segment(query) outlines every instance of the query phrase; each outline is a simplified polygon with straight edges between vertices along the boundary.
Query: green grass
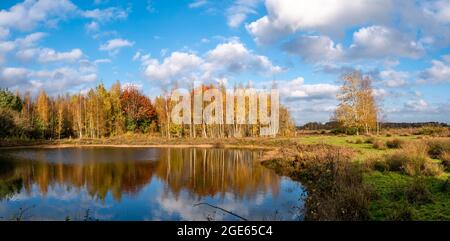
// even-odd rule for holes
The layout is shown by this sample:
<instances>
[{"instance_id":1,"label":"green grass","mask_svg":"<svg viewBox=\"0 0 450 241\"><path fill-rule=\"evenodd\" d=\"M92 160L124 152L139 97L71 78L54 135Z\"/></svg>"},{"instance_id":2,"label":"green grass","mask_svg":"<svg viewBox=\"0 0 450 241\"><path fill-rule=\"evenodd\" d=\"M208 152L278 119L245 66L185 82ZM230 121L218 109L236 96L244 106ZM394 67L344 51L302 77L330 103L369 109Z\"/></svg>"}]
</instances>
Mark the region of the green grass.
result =
<instances>
[{"instance_id":1,"label":"green grass","mask_svg":"<svg viewBox=\"0 0 450 241\"><path fill-rule=\"evenodd\" d=\"M395 152L395 150L387 148L383 150L374 149L372 143L365 143L365 140L369 138L365 136L330 136L318 135L316 136L303 136L295 139L296 142L300 144L326 144L351 148L355 150L357 154L355 157L355 161L362 161L372 156L388 154ZM406 141L412 141L417 140L417 136L394 136L390 137L382 136L372 136L376 139L385 142L389 140L398 139ZM359 139L363 142L360 144L356 144Z\"/></svg>"},{"instance_id":2,"label":"green grass","mask_svg":"<svg viewBox=\"0 0 450 241\"><path fill-rule=\"evenodd\" d=\"M376 197L374 197L371 203L370 210L371 215L374 220L392 220L399 216L399 212L409 212L411 220L450 220L450 188L448 183L445 189L444 187L448 177L448 173L437 177L421 177L431 194L431 201L423 204L411 203L407 201L405 190L415 182L418 177L412 177L393 172L383 173L373 171L365 175L364 180L366 183L373 187L376 192Z\"/></svg>"}]
</instances>

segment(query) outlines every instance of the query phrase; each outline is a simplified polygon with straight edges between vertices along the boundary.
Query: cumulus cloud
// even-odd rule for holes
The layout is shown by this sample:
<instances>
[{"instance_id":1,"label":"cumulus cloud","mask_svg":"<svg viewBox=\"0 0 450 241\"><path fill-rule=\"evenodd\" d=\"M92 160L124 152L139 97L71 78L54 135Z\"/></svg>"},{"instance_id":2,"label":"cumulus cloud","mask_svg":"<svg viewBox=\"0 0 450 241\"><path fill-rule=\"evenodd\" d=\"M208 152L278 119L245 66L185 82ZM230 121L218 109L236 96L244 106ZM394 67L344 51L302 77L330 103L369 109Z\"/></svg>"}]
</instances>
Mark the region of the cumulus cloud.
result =
<instances>
[{"instance_id":1,"label":"cumulus cloud","mask_svg":"<svg viewBox=\"0 0 450 241\"><path fill-rule=\"evenodd\" d=\"M162 63L155 59L150 60L146 61L147 66L145 68L144 74L147 78L161 81L166 80L170 81L174 78L191 78L194 73L193 70L198 70L199 66L203 65L203 60L199 57L194 54L187 53L181 52L174 52L162 61Z\"/></svg>"},{"instance_id":2,"label":"cumulus cloud","mask_svg":"<svg viewBox=\"0 0 450 241\"><path fill-rule=\"evenodd\" d=\"M338 60L343 57L344 53L343 46L339 44L335 44L329 37L325 36L300 36L288 42L283 45L283 50L289 53L299 55L305 60L309 62L317 62Z\"/></svg>"},{"instance_id":3,"label":"cumulus cloud","mask_svg":"<svg viewBox=\"0 0 450 241\"><path fill-rule=\"evenodd\" d=\"M435 1L426 1L424 10L425 14L429 15L435 19L437 21L446 24L450 23L450 0L439 0Z\"/></svg>"},{"instance_id":4,"label":"cumulus cloud","mask_svg":"<svg viewBox=\"0 0 450 241\"><path fill-rule=\"evenodd\" d=\"M77 8L71 1L67 0L54 1L52 0L25 0L24 2L16 4L9 9L0 11L0 26L8 28L17 29L23 31L29 31L41 24L51 25L71 14L74 13Z\"/></svg>"},{"instance_id":5,"label":"cumulus cloud","mask_svg":"<svg viewBox=\"0 0 450 241\"><path fill-rule=\"evenodd\" d=\"M388 87L392 87L393 88L405 86L407 83L406 79L410 77L410 73L402 71L397 71L390 69L387 70L384 70L379 73L379 75L384 84Z\"/></svg>"},{"instance_id":6,"label":"cumulus cloud","mask_svg":"<svg viewBox=\"0 0 450 241\"><path fill-rule=\"evenodd\" d=\"M90 32L98 31L100 24L112 21L125 19L129 16L130 8L124 9L119 7L97 8L89 10L80 9L69 0L60 0L56 1L52 0L27 0L16 4L8 9L0 10L0 39L8 35L11 29L23 31L31 31L40 26L55 27L60 21L75 17L89 19L93 21L85 25L86 29Z\"/></svg>"},{"instance_id":7,"label":"cumulus cloud","mask_svg":"<svg viewBox=\"0 0 450 241\"><path fill-rule=\"evenodd\" d=\"M241 42L237 41L232 41L217 45L216 48L208 52L206 56L207 63L205 67L212 71L222 71L234 73L241 73L247 71L257 72L262 73L264 72L269 73L276 73L282 71L281 67L273 65L269 59L265 56L259 55L254 54L245 47Z\"/></svg>"},{"instance_id":8,"label":"cumulus cloud","mask_svg":"<svg viewBox=\"0 0 450 241\"><path fill-rule=\"evenodd\" d=\"M259 43L267 44L285 35L299 31L319 31L323 33L334 33L344 31L346 27L352 26L356 26L377 20L384 21L388 19L392 5L390 0L382 0L378 1L366 0L345 1L329 0L318 0L314 1L304 0L266 0L265 5L268 13L269 14L247 25L247 29Z\"/></svg>"},{"instance_id":9,"label":"cumulus cloud","mask_svg":"<svg viewBox=\"0 0 450 241\"><path fill-rule=\"evenodd\" d=\"M89 18L99 22L107 22L115 20L122 20L127 18L128 16L128 10L116 7L108 7L110 8L100 9L86 10L82 12L82 16L86 17L84 18Z\"/></svg>"},{"instance_id":10,"label":"cumulus cloud","mask_svg":"<svg viewBox=\"0 0 450 241\"><path fill-rule=\"evenodd\" d=\"M4 68L0 69L0 78L2 82L3 87L5 87L20 84L26 82L28 74L28 70L24 68L6 67L8 68Z\"/></svg>"},{"instance_id":11,"label":"cumulus cloud","mask_svg":"<svg viewBox=\"0 0 450 241\"><path fill-rule=\"evenodd\" d=\"M3 39L7 38L9 36L10 32L10 30L8 28L0 27L0 40Z\"/></svg>"},{"instance_id":12,"label":"cumulus cloud","mask_svg":"<svg viewBox=\"0 0 450 241\"><path fill-rule=\"evenodd\" d=\"M116 53L122 48L126 47L130 47L134 45L134 42L125 39L117 38L116 39L112 39L103 44L99 47L99 50L104 51L108 51L112 53Z\"/></svg>"},{"instance_id":13,"label":"cumulus cloud","mask_svg":"<svg viewBox=\"0 0 450 241\"><path fill-rule=\"evenodd\" d=\"M406 35L394 29L382 26L368 26L360 29L353 34L353 42L347 49L341 44L335 43L330 37L326 36L305 35L297 37L283 44L282 49L286 52L300 56L304 60L308 62L319 63L323 64L327 62L337 61L344 62L349 62L359 60L397 58L405 57L410 58L417 59L425 54L425 50L421 43L413 40Z\"/></svg>"},{"instance_id":14,"label":"cumulus cloud","mask_svg":"<svg viewBox=\"0 0 450 241\"><path fill-rule=\"evenodd\" d=\"M72 91L76 91L84 87L97 81L98 77L96 72L96 68L86 68L87 63L81 60L79 65L68 67L61 67L54 69L44 69L36 70L24 68L18 68L10 67L0 68L0 87L13 89L28 90L34 93L40 89L44 89L51 94L60 94L61 92Z\"/></svg>"},{"instance_id":15,"label":"cumulus cloud","mask_svg":"<svg viewBox=\"0 0 450 241\"><path fill-rule=\"evenodd\" d=\"M441 60L432 60L432 66L429 68L421 72L419 75L418 83L450 83L450 55L444 55Z\"/></svg>"},{"instance_id":16,"label":"cumulus cloud","mask_svg":"<svg viewBox=\"0 0 450 241\"><path fill-rule=\"evenodd\" d=\"M277 82L278 89L280 90L280 95L287 99L289 101L302 100L300 99L307 100L313 100L328 99L335 100L340 88L336 85L328 84L324 83L314 84L305 84L304 77L299 77L289 81L281 81Z\"/></svg>"},{"instance_id":17,"label":"cumulus cloud","mask_svg":"<svg viewBox=\"0 0 450 241\"><path fill-rule=\"evenodd\" d=\"M75 61L79 59L83 56L83 52L79 49L74 49L68 52L56 52L55 50L47 48L45 48L41 50L39 54L38 61L44 63L48 62L67 61L71 62Z\"/></svg>"},{"instance_id":18,"label":"cumulus cloud","mask_svg":"<svg viewBox=\"0 0 450 241\"><path fill-rule=\"evenodd\" d=\"M32 47L38 44L40 40L41 40L48 35L42 32L36 32L25 36L26 37L16 39L15 42L16 46L17 46L20 48Z\"/></svg>"},{"instance_id":19,"label":"cumulus cloud","mask_svg":"<svg viewBox=\"0 0 450 241\"><path fill-rule=\"evenodd\" d=\"M87 32L96 32L98 31L100 27L98 23L99 22L92 21L94 22L87 23L85 26Z\"/></svg>"},{"instance_id":20,"label":"cumulus cloud","mask_svg":"<svg viewBox=\"0 0 450 241\"><path fill-rule=\"evenodd\" d=\"M249 14L256 14L256 10L255 9L257 5L262 1L260 0L236 0L234 4L233 4L228 8L226 12L227 18L227 23L229 26L234 28L240 26L246 19Z\"/></svg>"},{"instance_id":21,"label":"cumulus cloud","mask_svg":"<svg viewBox=\"0 0 450 241\"><path fill-rule=\"evenodd\" d=\"M413 40L401 32L394 29L382 26L371 26L362 28L353 34L353 43L350 47L350 54L352 57L371 58L398 57L418 58L424 54L424 49L421 44Z\"/></svg>"},{"instance_id":22,"label":"cumulus cloud","mask_svg":"<svg viewBox=\"0 0 450 241\"><path fill-rule=\"evenodd\" d=\"M216 79L223 79L227 76L232 76L247 73L268 74L280 72L282 68L273 64L266 56L258 55L249 50L238 40L232 40L218 45L213 49L207 52L202 57L194 53L177 51L170 54L161 61L152 58L148 55L142 55L140 52L136 53L133 59L141 61L144 69L144 74L149 80L166 81L181 81L186 80L192 81L196 80L203 81L210 81Z\"/></svg>"},{"instance_id":23,"label":"cumulus cloud","mask_svg":"<svg viewBox=\"0 0 450 241\"><path fill-rule=\"evenodd\" d=\"M406 110L415 111L424 111L428 110L429 106L429 105L426 101L422 99L417 99L419 100L410 100L405 103L404 106Z\"/></svg>"},{"instance_id":24,"label":"cumulus cloud","mask_svg":"<svg viewBox=\"0 0 450 241\"><path fill-rule=\"evenodd\" d=\"M37 45L40 40L46 36L46 34L41 32L37 32L25 36L25 37L14 39L16 40L10 41L0 41L0 63L3 63L8 53L18 48L20 52L24 50L22 49L31 48ZM27 54L31 54L28 52L23 54L23 55Z\"/></svg>"}]
</instances>

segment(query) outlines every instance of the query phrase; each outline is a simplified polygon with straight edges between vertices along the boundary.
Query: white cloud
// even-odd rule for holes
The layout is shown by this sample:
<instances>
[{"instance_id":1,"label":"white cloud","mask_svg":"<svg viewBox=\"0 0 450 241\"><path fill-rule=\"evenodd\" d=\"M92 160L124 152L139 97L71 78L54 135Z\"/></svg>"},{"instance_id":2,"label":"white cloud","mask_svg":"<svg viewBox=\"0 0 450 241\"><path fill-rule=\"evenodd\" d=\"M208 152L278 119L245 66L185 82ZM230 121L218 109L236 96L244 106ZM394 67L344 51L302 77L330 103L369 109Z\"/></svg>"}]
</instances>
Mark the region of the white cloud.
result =
<instances>
[{"instance_id":1,"label":"white cloud","mask_svg":"<svg viewBox=\"0 0 450 241\"><path fill-rule=\"evenodd\" d=\"M300 31L317 31L334 34L338 32L342 32L346 27L355 26L375 21L384 21L389 18L389 14L392 8L391 0L381 0L377 1L369 0L356 0L350 1L328 0L317 0L313 1L307 0L266 0L265 5L268 13L269 14L246 26L248 30L259 43L269 43L284 35Z\"/></svg>"},{"instance_id":2,"label":"white cloud","mask_svg":"<svg viewBox=\"0 0 450 241\"><path fill-rule=\"evenodd\" d=\"M108 41L100 46L99 50L105 51L109 51L115 53L117 53L118 50L125 47L130 47L134 45L134 42L131 42L131 41L119 38L115 39L112 39Z\"/></svg>"},{"instance_id":3,"label":"white cloud","mask_svg":"<svg viewBox=\"0 0 450 241\"><path fill-rule=\"evenodd\" d=\"M402 57L417 58L423 55L425 51L421 44L412 40L402 33L394 29L382 26L372 26L368 27L362 28L353 34L353 43L350 47L351 57L373 58L384 57Z\"/></svg>"},{"instance_id":4,"label":"white cloud","mask_svg":"<svg viewBox=\"0 0 450 241\"><path fill-rule=\"evenodd\" d=\"M192 2L187 6L190 8L198 8L203 6L207 4L208 2L208 0L196 0Z\"/></svg>"},{"instance_id":5,"label":"white cloud","mask_svg":"<svg viewBox=\"0 0 450 241\"><path fill-rule=\"evenodd\" d=\"M107 22L115 20L122 20L127 18L129 9L125 10L121 8L115 7L108 7L110 8L100 9L96 9L83 11L82 14L85 18L89 18L100 22Z\"/></svg>"},{"instance_id":6,"label":"white cloud","mask_svg":"<svg viewBox=\"0 0 450 241\"><path fill-rule=\"evenodd\" d=\"M113 62L109 59L98 59L94 61L94 64L98 65L99 64L109 63Z\"/></svg>"},{"instance_id":7,"label":"white cloud","mask_svg":"<svg viewBox=\"0 0 450 241\"><path fill-rule=\"evenodd\" d=\"M24 31L29 31L41 24L54 24L60 20L73 13L78 8L68 0L61 0L57 1L51 0L26 0L13 6L8 10L0 10L0 26L3 27L16 29Z\"/></svg>"},{"instance_id":8,"label":"white cloud","mask_svg":"<svg viewBox=\"0 0 450 241\"><path fill-rule=\"evenodd\" d=\"M24 48L26 49L21 49L16 52L16 57L19 61L24 62L28 62L34 60L40 63L58 62L74 62L79 59L83 56L83 52L77 48L70 51L64 52L58 52L53 49L49 48Z\"/></svg>"},{"instance_id":9,"label":"white cloud","mask_svg":"<svg viewBox=\"0 0 450 241\"><path fill-rule=\"evenodd\" d=\"M16 45L20 48L32 47L36 45L40 40L47 36L47 34L40 32L36 32L28 35L23 38L19 38L15 40Z\"/></svg>"},{"instance_id":10,"label":"white cloud","mask_svg":"<svg viewBox=\"0 0 450 241\"><path fill-rule=\"evenodd\" d=\"M257 5L262 1L260 0L236 0L234 4L232 4L232 6L228 8L226 12L227 18L227 22L229 26L234 28L240 26L246 19L249 14L256 14L256 10L255 9Z\"/></svg>"},{"instance_id":11,"label":"white cloud","mask_svg":"<svg viewBox=\"0 0 450 241\"><path fill-rule=\"evenodd\" d=\"M34 70L23 68L15 68L9 67L0 69L0 87L3 87L13 89L20 89L21 91L28 90L35 93L42 88L49 92L51 94L60 94L63 92L77 91L89 84L95 83L98 79L95 68L88 68L85 66L90 64L85 61L80 61L80 65L71 67L62 67L50 70L46 69Z\"/></svg>"},{"instance_id":12,"label":"white cloud","mask_svg":"<svg viewBox=\"0 0 450 241\"><path fill-rule=\"evenodd\" d=\"M294 54L301 56L304 60L312 62L325 62L329 61L338 60L343 57L344 53L343 46L339 44L335 44L329 37L325 36L302 36L284 44L283 49L288 52Z\"/></svg>"},{"instance_id":13,"label":"white cloud","mask_svg":"<svg viewBox=\"0 0 450 241\"><path fill-rule=\"evenodd\" d=\"M338 103L337 102L336 97L339 92L340 88L339 86L332 84L324 83L306 84L304 77L300 77L290 80L275 81L275 87L279 89L282 102L289 110L297 124L315 121L328 121L331 115L335 109ZM267 82L262 84L263 88L270 86L274 83Z\"/></svg>"},{"instance_id":14,"label":"white cloud","mask_svg":"<svg viewBox=\"0 0 450 241\"><path fill-rule=\"evenodd\" d=\"M419 74L419 78L417 82L422 83L450 83L450 55L444 55L441 60L432 60L432 66Z\"/></svg>"},{"instance_id":15,"label":"white cloud","mask_svg":"<svg viewBox=\"0 0 450 241\"><path fill-rule=\"evenodd\" d=\"M48 48L43 48L45 49L40 49L38 56L38 61L42 63L64 61L73 62L79 59L83 56L83 52L79 49L74 49L68 52L56 52L55 50Z\"/></svg>"},{"instance_id":16,"label":"white cloud","mask_svg":"<svg viewBox=\"0 0 450 241\"><path fill-rule=\"evenodd\" d=\"M410 73L402 71L397 71L390 69L387 70L384 70L379 73L380 77L384 83L387 87L392 87L392 88L405 86L407 83L406 79L410 77Z\"/></svg>"},{"instance_id":17,"label":"white cloud","mask_svg":"<svg viewBox=\"0 0 450 241\"><path fill-rule=\"evenodd\" d=\"M197 80L202 81L210 81L216 79L224 79L228 76L238 75L244 73L255 73L262 74L277 73L283 70L281 67L273 65L271 61L265 56L255 54L250 51L238 40L232 40L218 45L213 49L205 53L203 57L194 53L177 51L172 53L161 62L157 59L153 59L148 55L143 55L139 52L134 55L133 60L140 60L144 68L144 74L149 80L168 81L180 81L184 80L189 81Z\"/></svg>"},{"instance_id":18,"label":"white cloud","mask_svg":"<svg viewBox=\"0 0 450 241\"><path fill-rule=\"evenodd\" d=\"M0 27L0 40L3 39L7 38L9 36L10 32L10 30L8 28Z\"/></svg>"},{"instance_id":19,"label":"white cloud","mask_svg":"<svg viewBox=\"0 0 450 241\"><path fill-rule=\"evenodd\" d=\"M8 86L20 84L20 83L24 83L27 79L28 74L28 70L24 68L19 68L10 67L6 68L0 69L0 77L3 86Z\"/></svg>"},{"instance_id":20,"label":"white cloud","mask_svg":"<svg viewBox=\"0 0 450 241\"><path fill-rule=\"evenodd\" d=\"M429 109L429 105L428 104L425 100L421 99L417 99L419 100L411 100L406 102L404 106L406 110L415 111L425 111Z\"/></svg>"},{"instance_id":21,"label":"white cloud","mask_svg":"<svg viewBox=\"0 0 450 241\"><path fill-rule=\"evenodd\" d=\"M438 0L436 1L427 1L425 4L424 12L429 15L430 15L436 20L441 23L445 24L450 23L450 0Z\"/></svg>"},{"instance_id":22,"label":"white cloud","mask_svg":"<svg viewBox=\"0 0 450 241\"><path fill-rule=\"evenodd\" d=\"M91 22L86 24L85 27L87 32L97 32L99 29L100 28L98 22L94 21Z\"/></svg>"},{"instance_id":23,"label":"white cloud","mask_svg":"<svg viewBox=\"0 0 450 241\"><path fill-rule=\"evenodd\" d=\"M206 69L213 71L224 71L234 73L240 73L246 71L250 71L262 73L277 73L282 71L281 67L273 65L269 59L265 56L259 55L254 54L247 49L241 42L237 41L232 41L217 45L216 48L210 51L206 54L206 58L207 62Z\"/></svg>"},{"instance_id":24,"label":"white cloud","mask_svg":"<svg viewBox=\"0 0 450 241\"><path fill-rule=\"evenodd\" d=\"M145 76L150 79L159 80L164 80L169 81L176 77L183 78L187 78L191 77L193 71L203 64L203 60L199 57L194 54L187 53L181 52L173 52L169 57L165 58L161 64L158 60L154 59L147 61L147 65L144 72Z\"/></svg>"},{"instance_id":25,"label":"white cloud","mask_svg":"<svg viewBox=\"0 0 450 241\"><path fill-rule=\"evenodd\" d=\"M5 59L6 54L13 50L16 46L14 42L10 41L2 42L0 40L0 63L2 63L6 60Z\"/></svg>"}]
</instances>

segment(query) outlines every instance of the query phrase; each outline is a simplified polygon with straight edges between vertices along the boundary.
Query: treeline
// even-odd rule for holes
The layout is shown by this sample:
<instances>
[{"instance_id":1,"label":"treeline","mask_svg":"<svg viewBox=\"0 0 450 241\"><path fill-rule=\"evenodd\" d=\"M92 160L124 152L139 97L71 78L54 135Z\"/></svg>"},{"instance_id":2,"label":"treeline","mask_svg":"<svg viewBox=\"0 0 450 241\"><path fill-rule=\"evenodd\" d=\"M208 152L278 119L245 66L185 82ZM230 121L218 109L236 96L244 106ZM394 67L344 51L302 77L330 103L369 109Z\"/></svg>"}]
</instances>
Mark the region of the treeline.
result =
<instances>
[{"instance_id":1,"label":"treeline","mask_svg":"<svg viewBox=\"0 0 450 241\"><path fill-rule=\"evenodd\" d=\"M86 94L68 94L51 97L43 89L34 98L29 92L21 93L13 93L6 89L0 90L0 138L47 139L78 138L100 138L118 136L127 133L138 133L163 136L168 138L175 137L205 137L209 138L228 137L244 137L259 136L260 124L247 125L239 124L228 125L224 124L207 125L203 123L199 125L178 125L171 123L171 112L176 103L172 101L169 95L161 95L152 100L135 87L131 86L123 88L118 80L108 91L103 84L89 90ZM280 124L279 135L286 136L295 134L295 125L287 109L281 106L279 114Z\"/></svg>"},{"instance_id":2,"label":"treeline","mask_svg":"<svg viewBox=\"0 0 450 241\"><path fill-rule=\"evenodd\" d=\"M393 122L380 122L379 125L381 129L402 129L411 128L434 127L449 127L449 125L445 123L433 122L414 122L410 123L402 122L397 123ZM309 122L303 125L297 127L297 129L302 130L332 130L338 128L339 128L339 123L334 121L330 121L330 122L323 123L319 122Z\"/></svg>"}]
</instances>

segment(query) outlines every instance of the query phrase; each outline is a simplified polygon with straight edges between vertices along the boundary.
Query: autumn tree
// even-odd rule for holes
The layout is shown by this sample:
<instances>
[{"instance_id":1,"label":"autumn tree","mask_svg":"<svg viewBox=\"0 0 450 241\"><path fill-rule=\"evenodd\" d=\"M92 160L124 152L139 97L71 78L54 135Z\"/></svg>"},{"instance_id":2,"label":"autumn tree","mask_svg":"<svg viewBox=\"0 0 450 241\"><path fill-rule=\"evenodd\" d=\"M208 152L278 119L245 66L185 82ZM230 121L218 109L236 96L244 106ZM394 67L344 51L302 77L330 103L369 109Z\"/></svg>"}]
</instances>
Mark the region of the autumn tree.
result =
<instances>
[{"instance_id":1,"label":"autumn tree","mask_svg":"<svg viewBox=\"0 0 450 241\"><path fill-rule=\"evenodd\" d=\"M128 86L121 94L121 106L125 117L126 129L129 131L138 131L146 133L152 129L156 129L156 111L149 98L141 93L137 88L133 86Z\"/></svg>"},{"instance_id":2,"label":"autumn tree","mask_svg":"<svg viewBox=\"0 0 450 241\"><path fill-rule=\"evenodd\" d=\"M280 106L279 113L279 135L282 136L291 136L295 135L296 128L295 123L290 114L287 108L283 106Z\"/></svg>"},{"instance_id":3,"label":"autumn tree","mask_svg":"<svg viewBox=\"0 0 450 241\"><path fill-rule=\"evenodd\" d=\"M357 135L359 135L359 131L363 129L368 133L370 129L376 128L378 110L373 94L373 90L371 84L371 79L367 76L363 76L358 72L354 72L343 76L343 84L337 97L340 102L335 112L333 117L343 128L355 130Z\"/></svg>"},{"instance_id":4,"label":"autumn tree","mask_svg":"<svg viewBox=\"0 0 450 241\"><path fill-rule=\"evenodd\" d=\"M38 96L37 101L37 112L39 120L39 126L43 136L45 137L50 126L50 102L48 97L45 91L41 90Z\"/></svg>"},{"instance_id":5,"label":"autumn tree","mask_svg":"<svg viewBox=\"0 0 450 241\"><path fill-rule=\"evenodd\" d=\"M123 111L121 103L121 86L119 81L118 81L114 84L113 84L110 90L110 94L111 114L111 135L119 135L123 133L124 132L125 124L125 118L123 114Z\"/></svg>"}]
</instances>

